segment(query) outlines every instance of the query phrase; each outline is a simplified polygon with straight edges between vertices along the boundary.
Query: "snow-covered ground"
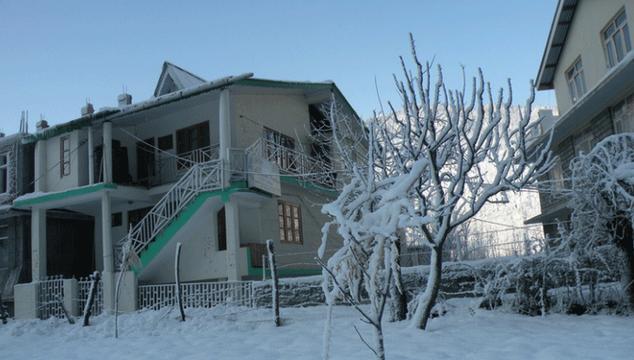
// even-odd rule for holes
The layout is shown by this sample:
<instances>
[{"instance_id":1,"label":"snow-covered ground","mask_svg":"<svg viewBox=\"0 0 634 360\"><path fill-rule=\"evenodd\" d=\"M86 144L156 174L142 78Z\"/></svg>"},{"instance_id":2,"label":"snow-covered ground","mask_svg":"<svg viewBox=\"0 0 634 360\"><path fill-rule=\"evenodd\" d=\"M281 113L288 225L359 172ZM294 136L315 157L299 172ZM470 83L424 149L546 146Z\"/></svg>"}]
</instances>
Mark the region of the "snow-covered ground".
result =
<instances>
[{"instance_id":1,"label":"snow-covered ground","mask_svg":"<svg viewBox=\"0 0 634 360\"><path fill-rule=\"evenodd\" d=\"M79 325L70 325L63 320L52 319L47 321L12 321L7 325L0 325L0 358L4 360L13 359L297 359L317 359L321 358L323 324L327 308L321 307L282 309L284 327L274 328L269 310L261 309L232 314L236 309L188 309L188 320L184 323L179 322L177 311L147 311L120 317L120 339L113 339L113 318L108 315L94 318L94 326L84 328ZM511 314L470 309L467 302L463 300L444 317L432 319L428 333L410 329L407 323L386 323L386 347L387 359L632 359L634 355L634 319L626 317L602 316L573 316L555 315L544 317L527 317ZM373 355L360 341L353 328L355 324L371 340L369 327L360 322L354 310L345 306L337 306L334 311L332 359L370 359Z\"/></svg>"}]
</instances>

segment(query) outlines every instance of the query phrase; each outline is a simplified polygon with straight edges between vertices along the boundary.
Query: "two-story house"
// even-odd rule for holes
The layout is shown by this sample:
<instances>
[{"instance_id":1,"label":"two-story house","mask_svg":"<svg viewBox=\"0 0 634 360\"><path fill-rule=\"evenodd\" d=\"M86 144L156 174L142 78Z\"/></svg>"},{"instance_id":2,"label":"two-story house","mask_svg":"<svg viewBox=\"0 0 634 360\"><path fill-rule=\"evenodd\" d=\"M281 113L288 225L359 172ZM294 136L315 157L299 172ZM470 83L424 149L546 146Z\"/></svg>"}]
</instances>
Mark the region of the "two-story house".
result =
<instances>
[{"instance_id":1,"label":"two-story house","mask_svg":"<svg viewBox=\"0 0 634 360\"><path fill-rule=\"evenodd\" d=\"M276 246L281 275L299 275L319 273L313 259L321 242L321 229L326 219L321 212L321 205L336 195L338 161L327 143L316 141L315 131L327 121L322 110L333 99L364 130L361 121L333 82L296 82L259 79L247 74L208 81L170 63L165 63L152 98L134 104L128 94L118 96L118 106L95 111L89 103L82 110L82 117L50 128L40 123L37 132L24 140L34 145L34 192L16 199L13 208L30 211L31 263L32 282L18 286L24 299L19 308L16 301L16 315L23 317L36 316L30 304L37 301L37 283L50 275L83 276L95 270L103 271L104 308L112 309L114 273L118 271L120 246L130 238L135 259L133 275L140 285L174 282L174 256L176 244L182 243L181 279L188 282L261 278L266 239L272 239ZM52 211L65 213L76 221L71 239L52 240L56 230L50 228L48 218Z\"/></svg>"},{"instance_id":2,"label":"two-story house","mask_svg":"<svg viewBox=\"0 0 634 360\"><path fill-rule=\"evenodd\" d=\"M578 154L588 152L597 143L608 135L623 132L634 132L634 56L632 50L634 35L631 25L634 18L634 0L559 0L537 77L537 90L554 90L560 115L551 125L553 133L552 150L559 159L547 177L540 179L541 214L525 222L528 223L543 223L545 234L555 236L558 221L565 223L569 219L570 211L566 206L567 198L558 194L570 185L570 161Z\"/></svg>"}]
</instances>

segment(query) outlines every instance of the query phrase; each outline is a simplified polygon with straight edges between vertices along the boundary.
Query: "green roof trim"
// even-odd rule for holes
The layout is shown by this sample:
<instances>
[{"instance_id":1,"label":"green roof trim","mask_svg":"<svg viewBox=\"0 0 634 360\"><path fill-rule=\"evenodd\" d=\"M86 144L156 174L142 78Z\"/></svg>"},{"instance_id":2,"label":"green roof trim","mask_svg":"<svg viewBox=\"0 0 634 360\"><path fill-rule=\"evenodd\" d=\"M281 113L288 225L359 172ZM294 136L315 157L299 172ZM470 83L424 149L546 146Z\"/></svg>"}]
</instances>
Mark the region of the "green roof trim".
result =
<instances>
[{"instance_id":1,"label":"green roof trim","mask_svg":"<svg viewBox=\"0 0 634 360\"><path fill-rule=\"evenodd\" d=\"M116 189L117 185L113 183L100 183L91 185L74 188L66 191L50 193L43 193L42 195L31 197L21 200L16 200L14 203L14 207L28 207L52 201L83 195L107 189Z\"/></svg>"}]
</instances>

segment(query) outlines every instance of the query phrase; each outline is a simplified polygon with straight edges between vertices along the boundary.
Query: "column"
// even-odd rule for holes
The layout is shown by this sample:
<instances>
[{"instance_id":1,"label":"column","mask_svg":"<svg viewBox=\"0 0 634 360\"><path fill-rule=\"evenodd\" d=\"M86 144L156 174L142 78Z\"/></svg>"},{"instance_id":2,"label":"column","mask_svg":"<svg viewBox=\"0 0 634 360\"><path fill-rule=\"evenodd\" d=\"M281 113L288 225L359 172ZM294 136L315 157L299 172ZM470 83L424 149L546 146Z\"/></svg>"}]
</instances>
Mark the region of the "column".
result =
<instances>
[{"instance_id":1,"label":"column","mask_svg":"<svg viewBox=\"0 0 634 360\"><path fill-rule=\"evenodd\" d=\"M230 165L229 150L231 146L231 133L230 110L230 96L228 87L221 90L219 100L219 157L222 161L224 165L224 169L231 169ZM224 177L224 185L228 187L230 178L230 171L223 171Z\"/></svg>"},{"instance_id":2,"label":"column","mask_svg":"<svg viewBox=\"0 0 634 360\"><path fill-rule=\"evenodd\" d=\"M35 282L42 280L44 280L47 274L47 254L46 231L46 209L34 208L31 211L31 249L32 281Z\"/></svg>"},{"instance_id":3,"label":"column","mask_svg":"<svg viewBox=\"0 0 634 360\"><path fill-rule=\"evenodd\" d=\"M109 120L103 123L103 162L104 166L103 173L104 173L103 180L104 183L112 183L113 179L112 168L112 124Z\"/></svg>"},{"instance_id":4,"label":"column","mask_svg":"<svg viewBox=\"0 0 634 360\"><path fill-rule=\"evenodd\" d=\"M92 126L90 126L87 130L87 136L88 158L88 164L89 184L92 184L91 185L95 183L94 171L94 144Z\"/></svg>"},{"instance_id":5,"label":"column","mask_svg":"<svg viewBox=\"0 0 634 360\"><path fill-rule=\"evenodd\" d=\"M35 146L34 177L34 192L45 192L47 187L46 184L47 167L46 165L47 161L46 144L47 144L46 140L38 140Z\"/></svg>"},{"instance_id":6,"label":"column","mask_svg":"<svg viewBox=\"0 0 634 360\"><path fill-rule=\"evenodd\" d=\"M233 195L224 205L225 209L226 238L227 246L226 255L227 279L231 281L241 280L239 269L239 251L240 247L239 228L239 218L238 203Z\"/></svg>"},{"instance_id":7,"label":"column","mask_svg":"<svg viewBox=\"0 0 634 360\"><path fill-rule=\"evenodd\" d=\"M104 191L101 201L101 229L103 261L103 283L104 309L109 312L114 311L114 286L115 282L114 275L114 262L111 229L111 201L109 191Z\"/></svg>"}]
</instances>

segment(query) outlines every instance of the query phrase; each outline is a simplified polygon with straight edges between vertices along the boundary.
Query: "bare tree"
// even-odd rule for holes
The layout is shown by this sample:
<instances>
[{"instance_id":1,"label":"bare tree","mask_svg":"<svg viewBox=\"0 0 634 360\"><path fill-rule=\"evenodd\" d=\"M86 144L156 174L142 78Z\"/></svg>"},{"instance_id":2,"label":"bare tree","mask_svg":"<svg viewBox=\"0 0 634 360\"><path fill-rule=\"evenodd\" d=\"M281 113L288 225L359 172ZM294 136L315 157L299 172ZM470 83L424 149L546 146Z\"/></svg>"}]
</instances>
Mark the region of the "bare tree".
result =
<instances>
[{"instance_id":1,"label":"bare tree","mask_svg":"<svg viewBox=\"0 0 634 360\"><path fill-rule=\"evenodd\" d=\"M568 241L572 256L575 260L584 258L589 259L596 257L596 248L608 244L616 245L623 257L622 277L630 308L634 308L634 232L632 226L634 222L634 135L626 133L613 135L602 140L586 155L580 155L571 162L572 176L571 189L572 209L570 232L561 231L563 239ZM576 276L579 277L579 270L575 268Z\"/></svg>"},{"instance_id":2,"label":"bare tree","mask_svg":"<svg viewBox=\"0 0 634 360\"><path fill-rule=\"evenodd\" d=\"M371 262L360 257L364 254L369 259L378 250L377 244L382 243L383 254L388 254L386 269L391 269L395 263L394 239L399 231L405 230L420 238L431 253L429 276L425 290L417 295L410 313L414 327L425 329L437 297L441 281L442 257L443 247L452 231L474 217L490 199L505 191L520 189L548 171L552 163L549 137L541 146L529 147L530 135L538 133L539 120L531 120L534 87L531 82L531 95L520 112L520 121L511 122L512 102L511 84L509 79L507 96L501 88L495 97L481 70L473 79L470 90L449 90L445 84L440 65L433 77L431 63L422 64L417 56L414 41L410 34L412 55L416 69L412 73L401 57L403 79L394 78L403 105L398 109L389 103L389 113L380 114L371 121L374 127L369 136L370 151L364 171L355 170L353 179L334 203L325 206L323 211L333 217L339 234L356 245L364 244L352 253L354 259L362 264ZM331 119L331 123L336 127L337 119Z\"/></svg>"}]
</instances>

